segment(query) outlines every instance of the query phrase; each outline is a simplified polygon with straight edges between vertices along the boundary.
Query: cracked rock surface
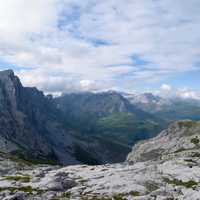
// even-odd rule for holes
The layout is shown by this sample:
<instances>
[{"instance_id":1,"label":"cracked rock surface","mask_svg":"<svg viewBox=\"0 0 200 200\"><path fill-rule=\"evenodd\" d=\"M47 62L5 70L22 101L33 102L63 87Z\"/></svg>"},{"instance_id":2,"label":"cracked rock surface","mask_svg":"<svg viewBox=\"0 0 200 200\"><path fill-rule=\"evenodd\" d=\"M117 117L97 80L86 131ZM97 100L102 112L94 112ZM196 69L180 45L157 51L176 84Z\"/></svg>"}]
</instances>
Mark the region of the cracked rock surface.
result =
<instances>
[{"instance_id":1,"label":"cracked rock surface","mask_svg":"<svg viewBox=\"0 0 200 200\"><path fill-rule=\"evenodd\" d=\"M62 199L83 200L157 200L196 200L200 199L200 153L199 149L200 129L200 123L191 121L181 121L173 124L170 127L155 138L145 141L139 143L134 147L132 152L128 155L127 162L119 164L93 166L81 165L77 165L64 167L41 165L28 165L21 160L12 160L2 153L0 159L0 199L5 200L58 200Z\"/></svg>"}]
</instances>

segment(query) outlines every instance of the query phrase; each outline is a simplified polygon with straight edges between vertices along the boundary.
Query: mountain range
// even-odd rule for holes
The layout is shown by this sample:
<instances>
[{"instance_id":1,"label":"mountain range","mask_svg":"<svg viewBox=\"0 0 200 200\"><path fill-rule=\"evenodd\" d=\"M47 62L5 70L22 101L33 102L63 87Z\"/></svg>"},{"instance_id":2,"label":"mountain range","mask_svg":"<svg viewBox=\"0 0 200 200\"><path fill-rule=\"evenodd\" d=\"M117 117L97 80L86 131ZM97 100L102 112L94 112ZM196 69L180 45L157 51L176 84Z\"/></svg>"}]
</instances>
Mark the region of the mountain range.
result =
<instances>
[{"instance_id":1,"label":"mountain range","mask_svg":"<svg viewBox=\"0 0 200 200\"><path fill-rule=\"evenodd\" d=\"M124 97L128 99L132 104L146 112L153 114L151 115L159 116L160 119L164 120L169 123L170 123L177 120L185 119L200 120L200 100L194 99L189 99L191 98L186 99L178 97L162 97L151 93L135 94L129 94L123 93Z\"/></svg>"},{"instance_id":2,"label":"mountain range","mask_svg":"<svg viewBox=\"0 0 200 200\"><path fill-rule=\"evenodd\" d=\"M200 105L194 101L187 101L179 99L166 99L150 94L141 94L140 96L132 94L122 94L118 92L101 92L97 93L87 92L64 94L55 98L50 95L46 95L36 88L24 87L12 70L0 71L0 149L2 153L8 153L26 161L34 163L62 164L64 165L85 163L86 164L99 164L121 162L125 160L126 156L131 150L132 146L138 141L155 136L172 121L186 118L198 120L200 115Z\"/></svg>"}]
</instances>

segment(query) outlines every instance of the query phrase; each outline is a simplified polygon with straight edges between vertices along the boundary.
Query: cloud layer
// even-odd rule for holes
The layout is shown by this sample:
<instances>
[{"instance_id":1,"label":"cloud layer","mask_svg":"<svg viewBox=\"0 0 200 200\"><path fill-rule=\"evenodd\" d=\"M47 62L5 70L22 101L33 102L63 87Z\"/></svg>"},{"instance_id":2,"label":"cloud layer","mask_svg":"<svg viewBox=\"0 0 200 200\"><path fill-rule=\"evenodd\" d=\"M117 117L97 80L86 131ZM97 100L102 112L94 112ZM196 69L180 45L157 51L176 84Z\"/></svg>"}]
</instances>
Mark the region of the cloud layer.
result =
<instances>
[{"instance_id":1,"label":"cloud layer","mask_svg":"<svg viewBox=\"0 0 200 200\"><path fill-rule=\"evenodd\" d=\"M129 0L125 1L121 0L86 0L82 1L78 0L7 0L0 3L0 60L15 65L15 69L25 85L36 86L48 92L64 92L71 89L78 90L91 90L115 88L123 89L127 90L134 89L134 85L142 85L144 81L149 84L162 81L171 76L179 73L199 70L200 56L200 15L199 11L200 5L200 0Z\"/></svg>"}]
</instances>

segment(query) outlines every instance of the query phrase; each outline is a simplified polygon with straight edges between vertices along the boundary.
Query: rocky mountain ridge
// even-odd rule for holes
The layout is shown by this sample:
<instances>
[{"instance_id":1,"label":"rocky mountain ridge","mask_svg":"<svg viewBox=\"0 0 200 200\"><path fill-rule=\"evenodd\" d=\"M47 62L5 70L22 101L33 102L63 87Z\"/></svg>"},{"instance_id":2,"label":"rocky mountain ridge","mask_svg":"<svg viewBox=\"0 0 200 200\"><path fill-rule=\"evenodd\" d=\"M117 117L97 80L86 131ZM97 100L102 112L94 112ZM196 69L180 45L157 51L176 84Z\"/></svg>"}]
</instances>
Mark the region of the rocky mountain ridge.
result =
<instances>
[{"instance_id":1,"label":"rocky mountain ridge","mask_svg":"<svg viewBox=\"0 0 200 200\"><path fill-rule=\"evenodd\" d=\"M81 93L76 93L66 94L60 97L53 99L57 107L63 115L66 122L66 124L70 124L73 128L90 135L103 135L107 133L106 137L113 135L112 139L119 138L119 142L123 142L122 136L125 136L127 141L124 141L124 143L129 145L133 145L134 141L134 137L141 137L145 138L145 134L149 138L151 133L153 135L158 133L161 128L159 125L160 121L154 116L138 108L132 104L125 98L121 94L111 91L113 92L91 93L93 92ZM127 134L131 135L129 138Z\"/></svg>"}]
</instances>

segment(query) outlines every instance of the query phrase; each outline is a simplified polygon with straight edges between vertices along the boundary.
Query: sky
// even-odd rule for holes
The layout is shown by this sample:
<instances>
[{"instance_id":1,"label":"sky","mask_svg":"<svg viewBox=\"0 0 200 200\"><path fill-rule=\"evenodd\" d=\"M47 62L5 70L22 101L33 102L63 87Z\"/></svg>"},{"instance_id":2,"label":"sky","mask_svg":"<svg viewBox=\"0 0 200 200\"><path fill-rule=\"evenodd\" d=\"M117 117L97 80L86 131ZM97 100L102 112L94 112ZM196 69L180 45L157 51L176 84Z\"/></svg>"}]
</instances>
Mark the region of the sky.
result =
<instances>
[{"instance_id":1,"label":"sky","mask_svg":"<svg viewBox=\"0 0 200 200\"><path fill-rule=\"evenodd\" d=\"M200 98L200 9L200 0L194 0L83 0L0 0L0 70L12 68L25 86L35 86L47 93L57 94L70 91L79 91L116 90L134 92L152 91L157 92L172 92L184 96Z\"/></svg>"}]
</instances>

